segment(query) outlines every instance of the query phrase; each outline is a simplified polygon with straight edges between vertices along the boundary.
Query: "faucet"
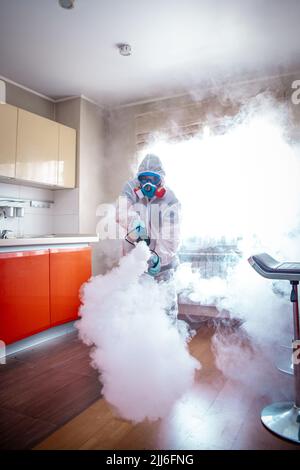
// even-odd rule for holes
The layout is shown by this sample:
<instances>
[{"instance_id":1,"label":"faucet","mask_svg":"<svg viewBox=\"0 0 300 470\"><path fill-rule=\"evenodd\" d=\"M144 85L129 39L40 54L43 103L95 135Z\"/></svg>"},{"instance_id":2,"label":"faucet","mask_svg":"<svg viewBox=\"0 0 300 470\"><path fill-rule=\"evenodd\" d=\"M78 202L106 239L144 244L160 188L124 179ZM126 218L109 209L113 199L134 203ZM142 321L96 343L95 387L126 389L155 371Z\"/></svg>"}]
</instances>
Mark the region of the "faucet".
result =
<instances>
[{"instance_id":1,"label":"faucet","mask_svg":"<svg viewBox=\"0 0 300 470\"><path fill-rule=\"evenodd\" d=\"M0 218L3 218L14 217L14 207L10 206L0 206Z\"/></svg>"},{"instance_id":2,"label":"faucet","mask_svg":"<svg viewBox=\"0 0 300 470\"><path fill-rule=\"evenodd\" d=\"M7 234L9 233L7 232L12 232L14 231L10 230L5 229L5 230L0 231L0 239L6 239L8 238Z\"/></svg>"}]
</instances>

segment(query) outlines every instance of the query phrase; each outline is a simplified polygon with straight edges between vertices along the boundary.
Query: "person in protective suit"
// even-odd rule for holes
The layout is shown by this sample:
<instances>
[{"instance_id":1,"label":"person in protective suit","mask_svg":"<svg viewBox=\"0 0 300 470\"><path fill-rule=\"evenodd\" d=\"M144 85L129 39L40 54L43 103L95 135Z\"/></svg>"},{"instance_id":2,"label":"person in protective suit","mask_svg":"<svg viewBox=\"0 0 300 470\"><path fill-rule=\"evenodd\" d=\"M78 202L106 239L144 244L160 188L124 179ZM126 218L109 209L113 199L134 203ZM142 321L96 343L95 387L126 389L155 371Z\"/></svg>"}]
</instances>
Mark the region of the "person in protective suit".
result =
<instances>
[{"instance_id":1,"label":"person in protective suit","mask_svg":"<svg viewBox=\"0 0 300 470\"><path fill-rule=\"evenodd\" d=\"M165 185L165 173L160 160L158 156L151 154L147 154L139 166L136 177L126 182L123 188L121 195L126 200L126 217L124 217L124 213L118 217L118 222L123 226L127 233L127 241L130 243L125 242L124 251L128 252L138 241L143 240L147 242L152 254L148 262L148 273L158 281L172 281L174 272L178 264L178 258L176 253L179 246L180 237L179 235L180 219L180 204L173 191ZM174 298L174 305L172 309L171 315L177 318L177 299Z\"/></svg>"}]
</instances>

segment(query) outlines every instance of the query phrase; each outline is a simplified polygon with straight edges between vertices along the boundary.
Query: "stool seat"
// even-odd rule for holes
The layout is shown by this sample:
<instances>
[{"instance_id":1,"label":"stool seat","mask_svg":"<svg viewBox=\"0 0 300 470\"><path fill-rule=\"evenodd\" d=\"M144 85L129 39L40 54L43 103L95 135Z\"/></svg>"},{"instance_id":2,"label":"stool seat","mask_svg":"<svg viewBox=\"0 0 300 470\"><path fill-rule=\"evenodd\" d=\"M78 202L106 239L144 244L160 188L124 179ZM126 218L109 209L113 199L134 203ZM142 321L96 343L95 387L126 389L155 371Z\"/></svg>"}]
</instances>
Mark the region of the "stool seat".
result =
<instances>
[{"instance_id":1,"label":"stool seat","mask_svg":"<svg viewBox=\"0 0 300 470\"><path fill-rule=\"evenodd\" d=\"M266 253L262 253L251 256L248 260L251 266L262 276L269 279L285 280L292 281L300 281L300 262L280 262L276 260Z\"/></svg>"}]
</instances>

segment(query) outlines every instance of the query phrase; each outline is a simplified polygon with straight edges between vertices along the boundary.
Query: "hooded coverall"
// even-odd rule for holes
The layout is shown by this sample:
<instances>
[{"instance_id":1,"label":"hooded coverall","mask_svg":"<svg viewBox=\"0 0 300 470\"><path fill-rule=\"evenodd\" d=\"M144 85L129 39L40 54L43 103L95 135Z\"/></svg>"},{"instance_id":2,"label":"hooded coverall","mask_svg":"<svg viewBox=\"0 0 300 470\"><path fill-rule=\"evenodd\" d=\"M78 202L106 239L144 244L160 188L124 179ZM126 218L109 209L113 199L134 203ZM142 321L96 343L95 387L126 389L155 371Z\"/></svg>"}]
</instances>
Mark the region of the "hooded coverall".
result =
<instances>
[{"instance_id":1,"label":"hooded coverall","mask_svg":"<svg viewBox=\"0 0 300 470\"><path fill-rule=\"evenodd\" d=\"M145 225L147 233L151 240L149 246L150 250L154 250L160 258L161 266L161 271L154 277L158 281L172 281L174 272L178 264L178 259L176 253L179 246L180 238L179 234L180 216L180 204L173 191L164 185L165 174L160 159L155 155L148 153L139 166L136 178L127 181L124 186L121 195L126 198L127 204L127 215L126 219L119 214L118 221L128 233L136 220L142 220ZM138 174L145 172L152 172L160 175L161 179L161 184L166 190L165 194L161 199L155 196L149 200L147 197L139 198L134 189L141 187L138 178ZM128 243L124 241L124 249L125 253L134 247ZM177 314L177 298L175 307L174 305L172 316Z\"/></svg>"}]
</instances>

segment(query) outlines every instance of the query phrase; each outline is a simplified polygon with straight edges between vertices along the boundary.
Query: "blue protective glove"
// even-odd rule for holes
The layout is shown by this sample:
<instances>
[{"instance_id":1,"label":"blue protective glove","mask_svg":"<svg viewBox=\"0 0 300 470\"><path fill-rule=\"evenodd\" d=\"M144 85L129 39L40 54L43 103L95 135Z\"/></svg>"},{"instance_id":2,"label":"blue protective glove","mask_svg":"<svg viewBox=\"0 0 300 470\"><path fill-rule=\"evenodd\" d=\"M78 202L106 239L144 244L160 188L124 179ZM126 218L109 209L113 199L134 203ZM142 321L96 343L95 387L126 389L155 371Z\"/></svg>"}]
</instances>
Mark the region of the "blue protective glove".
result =
<instances>
[{"instance_id":1,"label":"blue protective glove","mask_svg":"<svg viewBox=\"0 0 300 470\"><path fill-rule=\"evenodd\" d=\"M146 229L145 224L142 220L138 219L134 221L131 227L131 229L129 233L130 238L134 241L139 241L137 240L141 239L143 240L147 238L147 233Z\"/></svg>"},{"instance_id":2,"label":"blue protective glove","mask_svg":"<svg viewBox=\"0 0 300 470\"><path fill-rule=\"evenodd\" d=\"M161 268L161 263L160 258L157 254L153 253L150 258L148 262L149 265L148 272L151 276L155 276L160 272Z\"/></svg>"}]
</instances>

